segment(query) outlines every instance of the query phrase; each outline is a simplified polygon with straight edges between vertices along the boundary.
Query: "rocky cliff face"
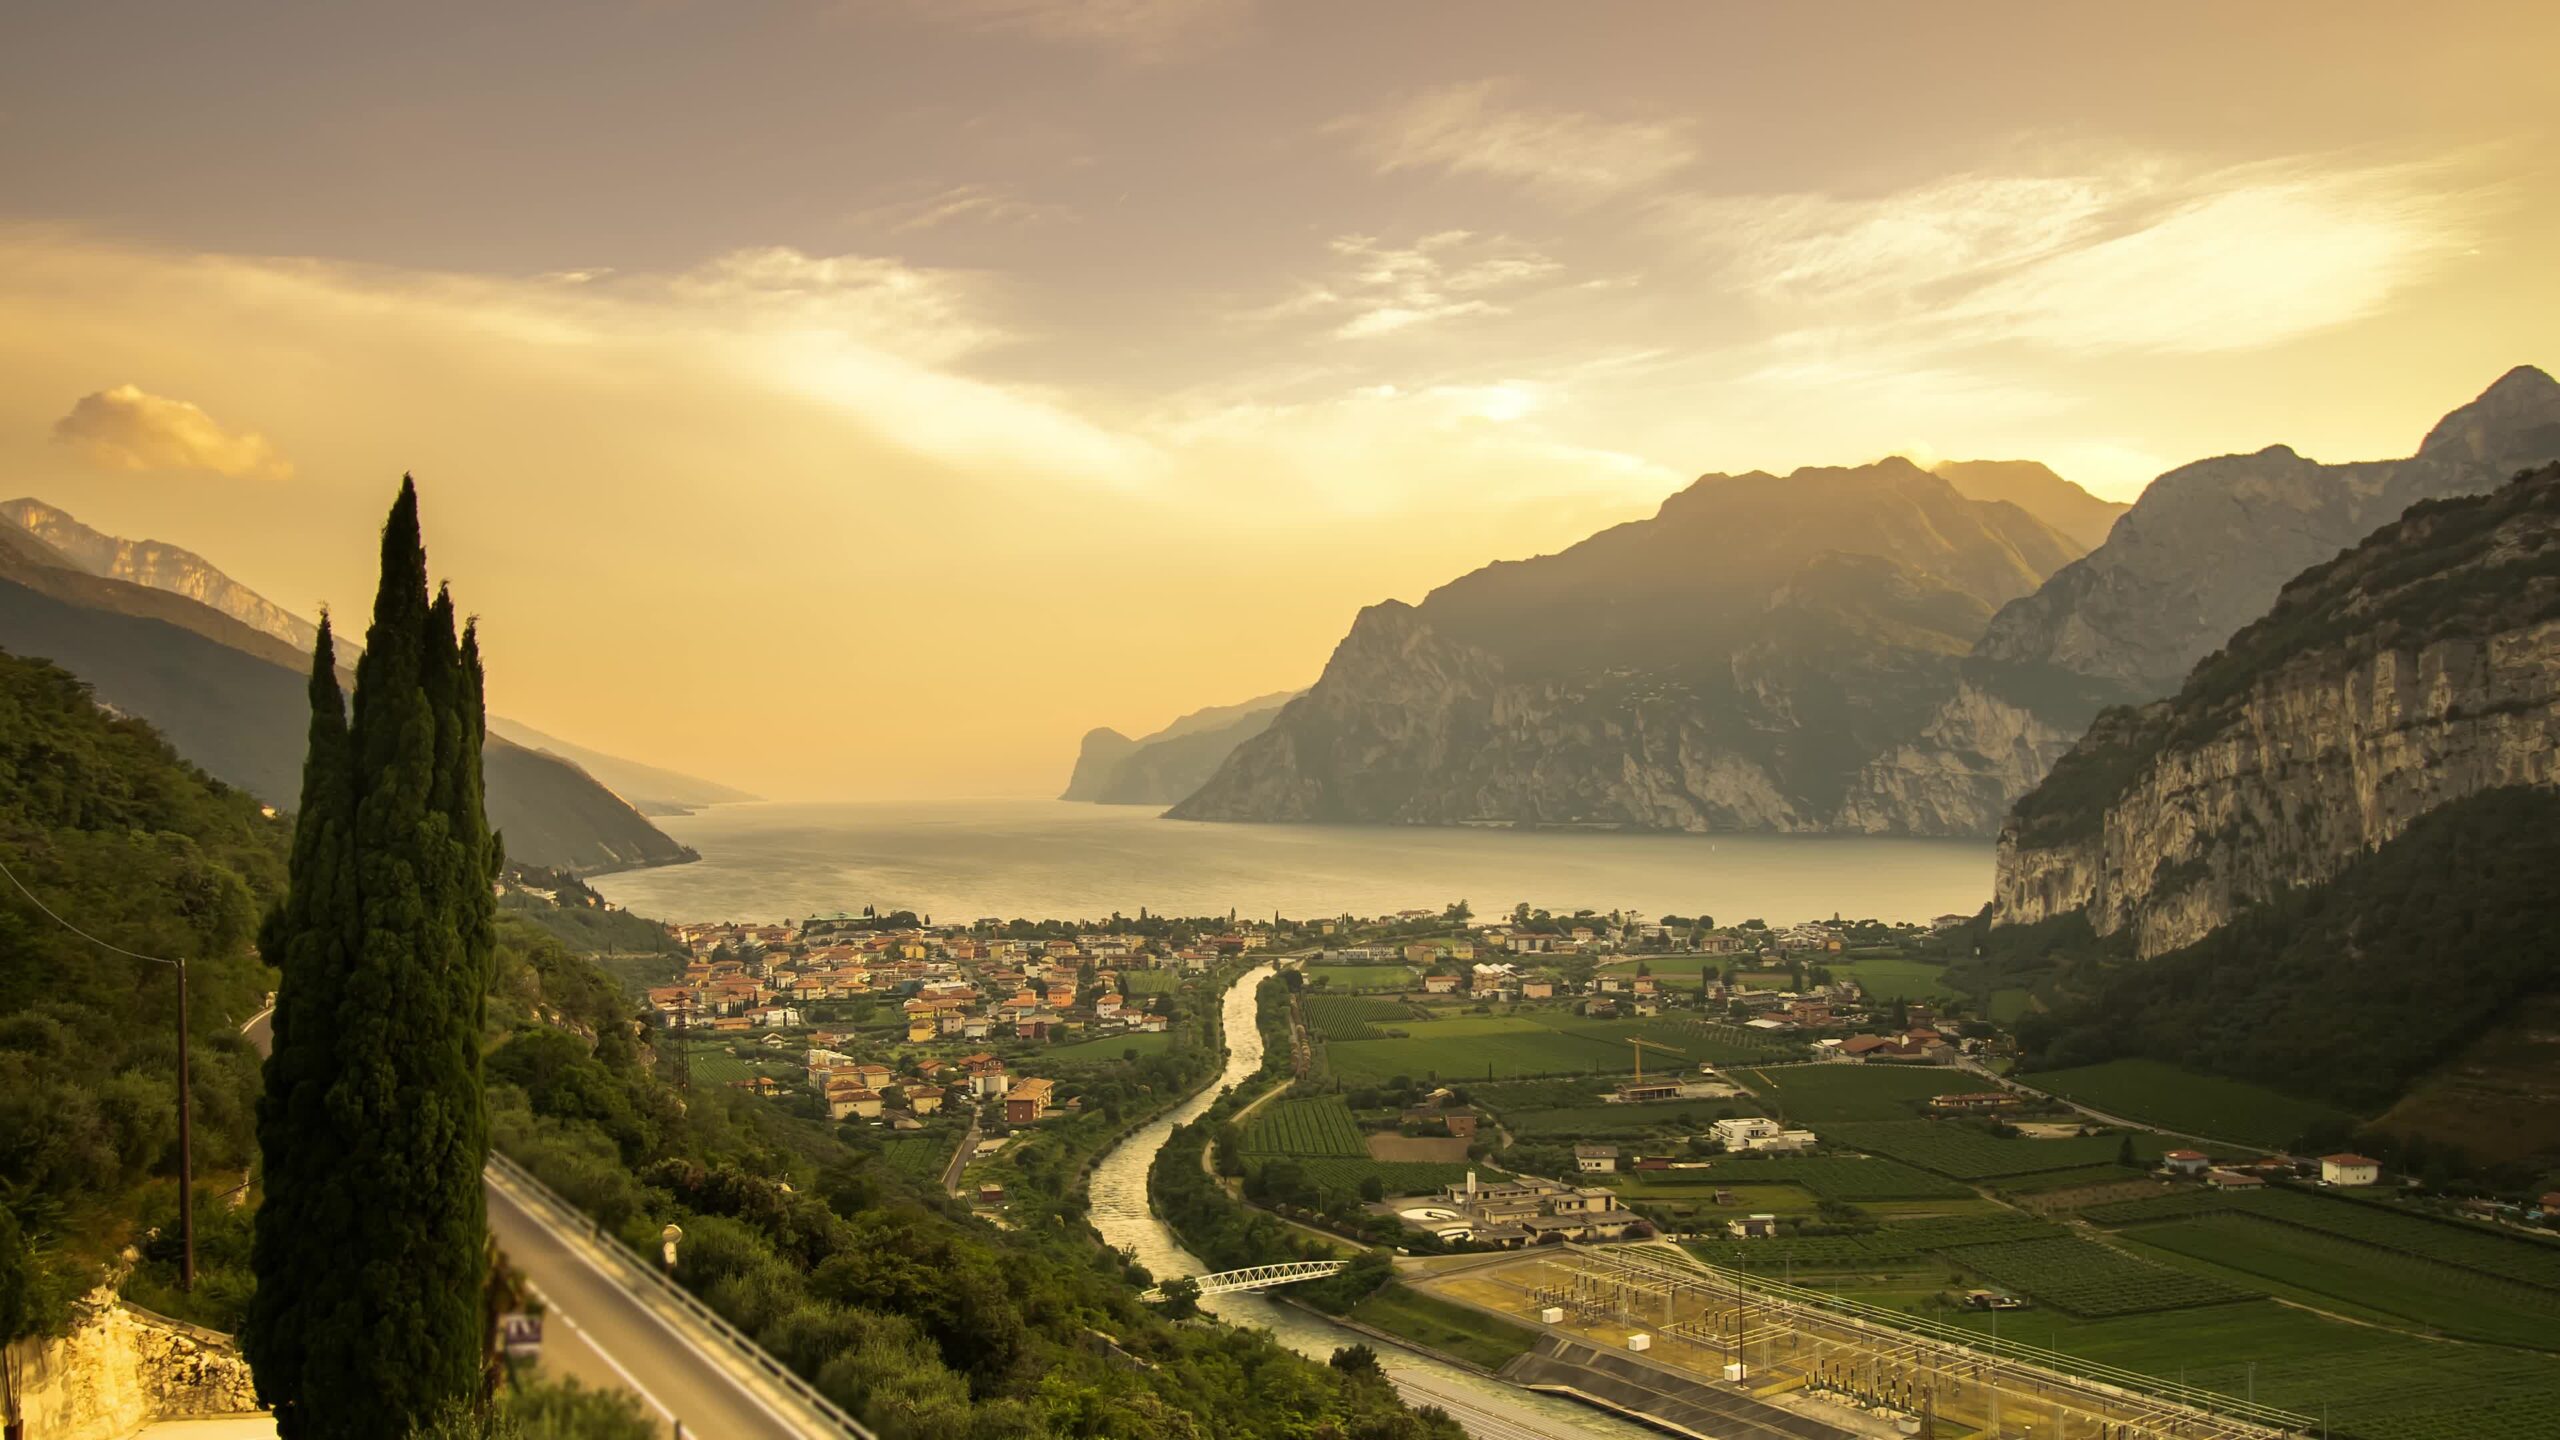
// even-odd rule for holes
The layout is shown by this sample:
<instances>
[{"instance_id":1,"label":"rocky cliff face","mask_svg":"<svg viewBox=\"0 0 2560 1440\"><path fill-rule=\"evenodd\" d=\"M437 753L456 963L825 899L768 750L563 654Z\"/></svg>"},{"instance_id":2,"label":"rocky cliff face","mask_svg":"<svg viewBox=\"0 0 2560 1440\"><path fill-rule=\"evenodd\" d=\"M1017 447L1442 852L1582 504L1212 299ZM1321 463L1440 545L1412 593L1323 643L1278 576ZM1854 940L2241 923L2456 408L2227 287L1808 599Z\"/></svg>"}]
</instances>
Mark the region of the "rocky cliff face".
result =
<instances>
[{"instance_id":1,"label":"rocky cliff face","mask_svg":"<svg viewBox=\"0 0 2560 1440\"><path fill-rule=\"evenodd\" d=\"M2130 933L2139 954L2155 955L2201 939L2249 903L2330 876L2440 805L2499 786L2560 784L2560 466L2549 466L2487 495L2427 505L2286 587L2271 612L2197 667L2177 696L2145 707L2109 712L2018 808L2000 839L1994 921L2021 925L2080 910L2100 934Z\"/></svg>"},{"instance_id":2,"label":"rocky cliff face","mask_svg":"<svg viewBox=\"0 0 2560 1440\"><path fill-rule=\"evenodd\" d=\"M1261 733L1297 691L1274 693L1231 705L1207 707L1185 714L1161 729L1134 740L1111 728L1097 728L1084 736L1075 767L1062 799L1108 804L1165 805L1177 802L1200 787L1239 745Z\"/></svg>"},{"instance_id":3,"label":"rocky cliff face","mask_svg":"<svg viewBox=\"0 0 2560 1440\"><path fill-rule=\"evenodd\" d=\"M1656 519L1614 529L1555 556L1489 567L1435 592L1419 607L1390 602L1363 611L1317 683L1171 812L1177 818L1792 831L1835 829L1856 795L1855 829L1985 834L1996 812L1977 800L1940 807L1968 828L1951 832L1941 815L1893 807L1889 789L1856 786L1861 769L1959 696L1963 656L1998 605L2027 591L2075 552L2069 541L2012 504L1968 501L1944 480L1896 459L1860 469L1708 477L1667 502Z\"/></svg>"}]
</instances>

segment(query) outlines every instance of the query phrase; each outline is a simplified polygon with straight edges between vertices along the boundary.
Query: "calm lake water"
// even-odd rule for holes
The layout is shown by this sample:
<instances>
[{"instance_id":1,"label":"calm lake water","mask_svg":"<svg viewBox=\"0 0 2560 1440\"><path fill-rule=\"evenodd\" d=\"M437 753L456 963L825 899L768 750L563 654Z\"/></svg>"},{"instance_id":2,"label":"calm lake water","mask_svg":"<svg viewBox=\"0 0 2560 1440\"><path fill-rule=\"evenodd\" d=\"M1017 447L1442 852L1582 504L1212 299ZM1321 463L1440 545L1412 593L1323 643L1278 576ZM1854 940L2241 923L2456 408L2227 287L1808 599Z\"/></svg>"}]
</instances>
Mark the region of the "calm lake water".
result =
<instances>
[{"instance_id":1,"label":"calm lake water","mask_svg":"<svg viewBox=\"0 0 2560 1440\"><path fill-rule=\"evenodd\" d=\"M1727 922L1757 916L1776 925L1834 915L1908 921L1977 910L1989 897L1994 852L1988 842L1818 837L1652 835L1407 827L1208 824L1162 820L1150 809L1048 801L731 805L658 821L666 832L702 853L699 863L597 877L594 888L634 912L674 921L775 920L817 912L910 909L946 922L984 917L1093 918L1113 914L1374 914L1468 900L1479 914L1506 911L1517 901L1563 913L1578 909L1713 915Z\"/></svg>"}]
</instances>

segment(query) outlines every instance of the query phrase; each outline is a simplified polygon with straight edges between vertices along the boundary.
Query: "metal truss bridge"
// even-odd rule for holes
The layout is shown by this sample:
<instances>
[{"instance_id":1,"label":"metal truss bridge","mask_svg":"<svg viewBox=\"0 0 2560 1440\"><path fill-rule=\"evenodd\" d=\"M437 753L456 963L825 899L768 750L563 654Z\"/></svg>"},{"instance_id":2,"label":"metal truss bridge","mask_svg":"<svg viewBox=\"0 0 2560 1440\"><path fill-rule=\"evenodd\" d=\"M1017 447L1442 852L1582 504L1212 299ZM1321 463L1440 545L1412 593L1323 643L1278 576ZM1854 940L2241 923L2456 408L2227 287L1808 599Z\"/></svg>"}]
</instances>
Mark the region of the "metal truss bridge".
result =
<instances>
[{"instance_id":1,"label":"metal truss bridge","mask_svg":"<svg viewBox=\"0 0 2560 1440\"><path fill-rule=\"evenodd\" d=\"M1275 1263L1194 1277L1202 1297L1245 1291L1257 1291L1277 1286L1333 1276L1347 1268L1347 1260ZM1162 1298L1160 1289L1148 1292L1146 1299L1157 1300Z\"/></svg>"}]
</instances>

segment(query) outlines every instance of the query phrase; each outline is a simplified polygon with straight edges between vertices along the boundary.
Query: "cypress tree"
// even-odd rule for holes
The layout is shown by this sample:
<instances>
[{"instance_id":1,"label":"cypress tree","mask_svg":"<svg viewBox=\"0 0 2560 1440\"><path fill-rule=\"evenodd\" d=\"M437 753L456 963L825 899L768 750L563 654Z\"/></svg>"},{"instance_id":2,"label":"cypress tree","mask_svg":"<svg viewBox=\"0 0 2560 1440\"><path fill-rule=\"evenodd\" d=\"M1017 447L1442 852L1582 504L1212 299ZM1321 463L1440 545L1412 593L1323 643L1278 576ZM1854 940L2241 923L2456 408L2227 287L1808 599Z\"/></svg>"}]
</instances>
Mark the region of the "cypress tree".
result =
<instances>
[{"instance_id":1,"label":"cypress tree","mask_svg":"<svg viewBox=\"0 0 2560 1440\"><path fill-rule=\"evenodd\" d=\"M340 1284L350 1241L346 1197L328 1183L327 1161L344 1148L333 1128L327 1097L336 1062L336 1022L354 944L352 870L353 791L348 732L329 616L321 618L309 687L311 710L304 777L291 854L289 891L261 929L261 953L280 973L258 1114L263 1192L253 1234L253 1268L261 1281L251 1298L240 1337L263 1399L276 1412L281 1436L312 1436L301 1401L309 1358L305 1337L342 1321L348 1297Z\"/></svg>"},{"instance_id":2,"label":"cypress tree","mask_svg":"<svg viewBox=\"0 0 2560 1440\"><path fill-rule=\"evenodd\" d=\"M493 956L496 843L485 823L479 755L485 724L475 635L457 639L449 595L429 599L414 485L405 480L382 534L381 575L334 794L317 798L343 817L344 844L307 864L299 841L315 797L306 794L288 900L273 929L285 955L343 934L344 966L287 968L285 986L310 985L295 1001L297 1059L277 1077L296 1087L277 1103L281 1115L316 1110L310 1122L261 1129L270 1174L293 1177L272 1223L261 1216L260 1325L251 1356L283 1436L394 1440L428 1417L476 1397L487 1346L481 1303L487 1230L480 1173L488 1148L479 1069L480 1035ZM315 677L314 759L307 764L306 791L321 768L319 680ZM296 1106L301 1090L317 1086L317 1106ZM277 1058L286 1056L281 993Z\"/></svg>"}]
</instances>

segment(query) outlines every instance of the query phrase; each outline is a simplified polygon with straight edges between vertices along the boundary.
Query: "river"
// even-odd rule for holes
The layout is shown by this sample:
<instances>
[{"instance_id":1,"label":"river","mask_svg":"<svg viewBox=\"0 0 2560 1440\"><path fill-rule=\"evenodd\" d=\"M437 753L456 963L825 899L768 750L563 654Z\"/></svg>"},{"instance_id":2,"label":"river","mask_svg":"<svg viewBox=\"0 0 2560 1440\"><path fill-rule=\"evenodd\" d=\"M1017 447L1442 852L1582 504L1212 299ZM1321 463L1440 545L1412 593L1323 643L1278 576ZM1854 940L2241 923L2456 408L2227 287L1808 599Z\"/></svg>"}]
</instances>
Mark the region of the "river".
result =
<instances>
[{"instance_id":1,"label":"river","mask_svg":"<svg viewBox=\"0 0 2560 1440\"><path fill-rule=\"evenodd\" d=\"M1202 1305L1226 1322L1265 1329L1287 1347L1321 1362L1345 1344L1372 1344L1388 1375L1409 1404L1439 1406L1459 1420L1476 1440L1660 1440L1657 1434L1568 1401L1517 1389L1389 1345L1255 1293L1245 1292L1207 1298ZM1147 1195L1147 1169L1174 1129L1203 1114L1219 1092L1261 1069L1264 1045L1256 1020L1255 988L1275 968L1267 963L1246 973L1227 992L1221 1005L1229 1058L1220 1076L1199 1094L1126 1137L1098 1161L1090 1178L1091 1218L1107 1244L1130 1251L1158 1278L1200 1274L1208 1271L1153 1214Z\"/></svg>"}]
</instances>

